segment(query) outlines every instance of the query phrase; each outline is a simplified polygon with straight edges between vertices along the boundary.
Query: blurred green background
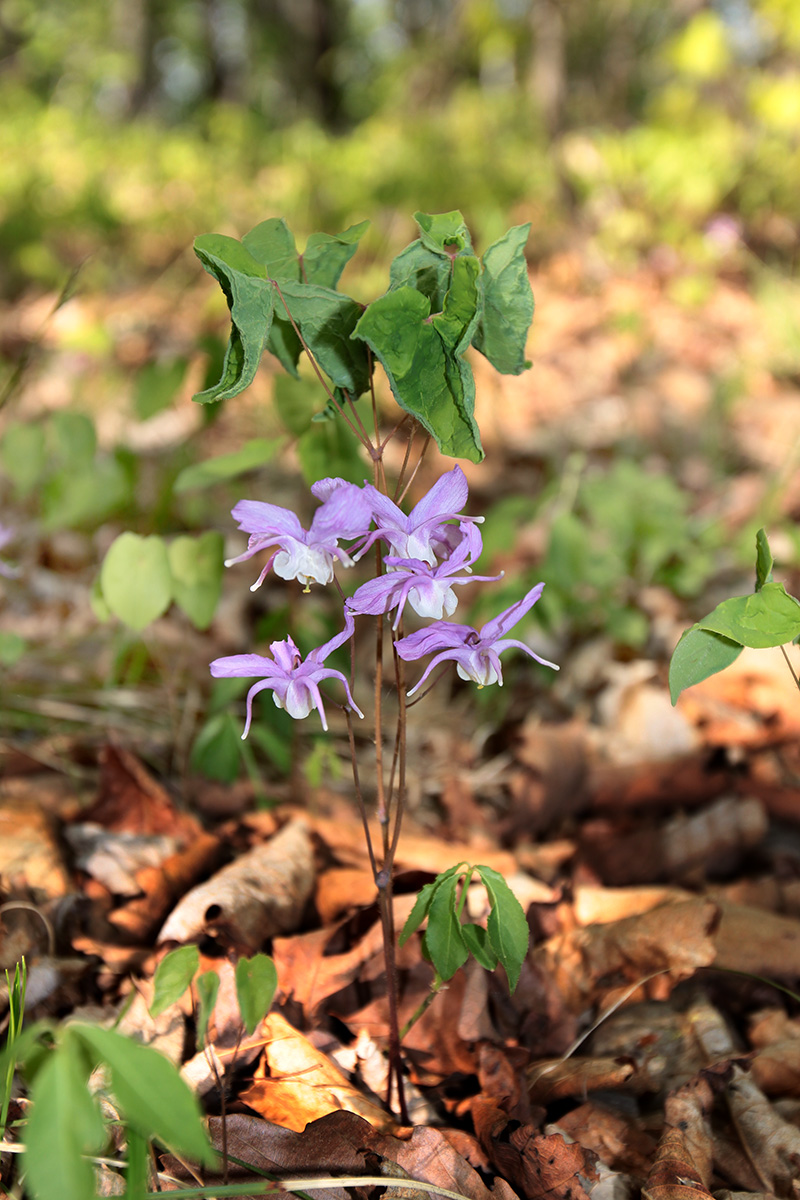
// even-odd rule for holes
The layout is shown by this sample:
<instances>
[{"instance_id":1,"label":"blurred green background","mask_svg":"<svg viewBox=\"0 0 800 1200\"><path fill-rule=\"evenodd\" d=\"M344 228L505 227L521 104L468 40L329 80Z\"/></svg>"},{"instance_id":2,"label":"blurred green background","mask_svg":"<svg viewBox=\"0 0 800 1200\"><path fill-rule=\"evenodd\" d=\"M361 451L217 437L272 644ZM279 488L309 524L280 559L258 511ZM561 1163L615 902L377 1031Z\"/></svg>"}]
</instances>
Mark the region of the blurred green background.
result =
<instances>
[{"instance_id":1,"label":"blurred green background","mask_svg":"<svg viewBox=\"0 0 800 1200\"><path fill-rule=\"evenodd\" d=\"M483 245L513 221L532 220L531 255L548 252L577 225L600 238L605 253L630 258L663 241L703 259L709 235L725 237L729 229L713 222L721 213L735 218L761 257L795 261L800 206L800 7L792 0L495 0L24 0L6 0L0 20L0 248L6 298L32 285L61 287L65 272L86 261L90 279L109 288L164 268L200 231L223 228L240 233L265 216L289 214L296 230L338 229L367 215L377 222L373 246L407 240L406 213L461 208Z\"/></svg>"}]
</instances>

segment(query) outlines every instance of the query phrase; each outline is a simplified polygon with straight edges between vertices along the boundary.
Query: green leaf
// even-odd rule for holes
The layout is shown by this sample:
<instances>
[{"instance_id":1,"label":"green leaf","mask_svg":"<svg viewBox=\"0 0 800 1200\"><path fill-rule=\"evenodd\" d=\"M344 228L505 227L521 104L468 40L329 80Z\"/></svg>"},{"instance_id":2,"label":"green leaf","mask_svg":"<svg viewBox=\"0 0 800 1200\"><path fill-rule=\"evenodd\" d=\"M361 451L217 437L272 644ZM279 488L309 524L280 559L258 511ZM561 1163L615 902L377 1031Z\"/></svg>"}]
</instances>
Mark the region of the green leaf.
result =
<instances>
[{"instance_id":1,"label":"green leaf","mask_svg":"<svg viewBox=\"0 0 800 1200\"><path fill-rule=\"evenodd\" d=\"M208 1026L216 1001L219 990L220 978L216 971L210 970L199 975L195 984L198 1002L197 1031L197 1040L200 1045L204 1045L206 1041Z\"/></svg>"},{"instance_id":2,"label":"green leaf","mask_svg":"<svg viewBox=\"0 0 800 1200\"><path fill-rule=\"evenodd\" d=\"M451 276L451 259L426 248L421 241L417 240L403 250L393 261L390 268L390 292L403 287L411 287L429 299L432 311L441 311Z\"/></svg>"},{"instance_id":3,"label":"green leaf","mask_svg":"<svg viewBox=\"0 0 800 1200\"><path fill-rule=\"evenodd\" d=\"M765 584L773 582L772 571L774 562L765 530L762 526L756 534L756 573L755 590L759 592Z\"/></svg>"},{"instance_id":4,"label":"green leaf","mask_svg":"<svg viewBox=\"0 0 800 1200\"><path fill-rule=\"evenodd\" d=\"M207 629L215 614L221 591L221 584L224 567L224 539L220 533L210 530L197 537L186 535L176 538L168 547L168 556L172 579L172 594L175 601L199 631Z\"/></svg>"},{"instance_id":5,"label":"green leaf","mask_svg":"<svg viewBox=\"0 0 800 1200\"><path fill-rule=\"evenodd\" d=\"M271 279L299 281L301 277L300 262L294 237L284 218L270 218L260 223L242 238L242 244L255 261L264 267L266 276Z\"/></svg>"},{"instance_id":6,"label":"green leaf","mask_svg":"<svg viewBox=\"0 0 800 1200\"><path fill-rule=\"evenodd\" d=\"M267 280L265 268L248 251L242 243L224 235L209 234L196 238L194 245L195 251L205 269L216 278L225 293L231 313L232 329L223 365L223 374L218 383L195 396L196 402L207 403L237 395L253 381L273 323L274 285Z\"/></svg>"},{"instance_id":7,"label":"green leaf","mask_svg":"<svg viewBox=\"0 0 800 1200\"><path fill-rule=\"evenodd\" d=\"M138 373L134 393L134 410L138 419L144 421L167 408L174 398L186 375L187 363L185 359L179 358L165 363L153 362L145 364Z\"/></svg>"},{"instance_id":8,"label":"green leaf","mask_svg":"<svg viewBox=\"0 0 800 1200\"><path fill-rule=\"evenodd\" d=\"M738 657L742 650L742 646L727 638L702 628L697 623L683 634L673 653L669 670L669 685L672 704L676 703L682 691L725 669Z\"/></svg>"},{"instance_id":9,"label":"green leaf","mask_svg":"<svg viewBox=\"0 0 800 1200\"><path fill-rule=\"evenodd\" d=\"M24 654L27 647L26 640L12 630L0 631L0 665L7 667L13 666Z\"/></svg>"},{"instance_id":10,"label":"green leaf","mask_svg":"<svg viewBox=\"0 0 800 1200\"><path fill-rule=\"evenodd\" d=\"M303 476L309 486L316 481L327 476L339 477L358 485L363 484L366 472L358 440L342 420L314 423L297 441L297 452Z\"/></svg>"},{"instance_id":11,"label":"green leaf","mask_svg":"<svg viewBox=\"0 0 800 1200\"><path fill-rule=\"evenodd\" d=\"M93 1166L84 1155L100 1153L106 1141L106 1132L98 1107L87 1086L87 1065L80 1046L68 1028L64 1033L60 1044L48 1053L33 1082L30 1092L32 1104L25 1131L24 1167L26 1176L26 1192L35 1200L85 1200L96 1195Z\"/></svg>"},{"instance_id":12,"label":"green leaf","mask_svg":"<svg viewBox=\"0 0 800 1200\"><path fill-rule=\"evenodd\" d=\"M399 945L403 946L411 935L418 929L427 915L434 894L441 884L453 876L462 872L464 864L460 863L437 875L435 879L421 888L412 910L407 919L399 938Z\"/></svg>"},{"instance_id":13,"label":"green leaf","mask_svg":"<svg viewBox=\"0 0 800 1200\"><path fill-rule=\"evenodd\" d=\"M440 977L445 980L450 979L469 957L469 951L462 935L462 928L456 912L456 892L459 876L457 872L440 883L434 892L428 908L428 923L425 936L426 944L432 962Z\"/></svg>"},{"instance_id":14,"label":"green leaf","mask_svg":"<svg viewBox=\"0 0 800 1200\"><path fill-rule=\"evenodd\" d=\"M461 932L469 951L479 964L489 971L494 970L499 960L489 941L487 930L481 926L469 923L461 925Z\"/></svg>"},{"instance_id":15,"label":"green leaf","mask_svg":"<svg viewBox=\"0 0 800 1200\"><path fill-rule=\"evenodd\" d=\"M472 251L470 235L462 215L457 209L450 212L439 214L427 214L416 211L414 218L420 231L420 239L425 247L433 252L450 256L464 250Z\"/></svg>"},{"instance_id":16,"label":"green leaf","mask_svg":"<svg viewBox=\"0 0 800 1200\"><path fill-rule=\"evenodd\" d=\"M171 1149L195 1161L211 1165L217 1159L207 1137L197 1100L175 1066L157 1050L140 1044L117 1032L82 1023L69 1026L70 1033L80 1038L97 1057L109 1066L111 1077L111 1089L127 1121L144 1137L156 1139Z\"/></svg>"},{"instance_id":17,"label":"green leaf","mask_svg":"<svg viewBox=\"0 0 800 1200\"><path fill-rule=\"evenodd\" d=\"M367 342L385 370L393 393L400 407L415 417L434 437L442 453L478 462L484 457L473 413L475 388L471 369L462 356L472 336L478 316L478 284L479 264L473 256L454 260L452 280L441 313L430 316L430 303L421 293L409 287L401 287L384 295L370 305L356 327L355 335Z\"/></svg>"},{"instance_id":18,"label":"green leaf","mask_svg":"<svg viewBox=\"0 0 800 1200\"><path fill-rule=\"evenodd\" d=\"M529 940L529 928L523 908L501 874L487 866L479 865L475 868L488 892L491 908L487 924L488 939L507 975L510 991L515 990L523 962L528 952Z\"/></svg>"},{"instance_id":19,"label":"green leaf","mask_svg":"<svg viewBox=\"0 0 800 1200\"><path fill-rule=\"evenodd\" d=\"M530 229L530 222L513 228L486 250L482 260L483 309L473 343L500 373L517 375L532 365L525 357L526 339L534 314L534 303L524 251Z\"/></svg>"},{"instance_id":20,"label":"green leaf","mask_svg":"<svg viewBox=\"0 0 800 1200\"><path fill-rule=\"evenodd\" d=\"M344 268L358 248L358 244L369 226L370 222L366 220L350 227L338 235L330 235L323 233L310 234L301 260L303 276L307 282L331 289L335 289Z\"/></svg>"},{"instance_id":21,"label":"green leaf","mask_svg":"<svg viewBox=\"0 0 800 1200\"><path fill-rule=\"evenodd\" d=\"M287 432L294 437L298 437L307 431L325 398L318 381L305 378L293 378L282 374L276 376L273 383L273 404Z\"/></svg>"},{"instance_id":22,"label":"green leaf","mask_svg":"<svg viewBox=\"0 0 800 1200\"><path fill-rule=\"evenodd\" d=\"M310 284L288 282L280 285L282 294L292 316L318 365L334 384L344 389L355 398L369 389L369 368L368 357L363 346L351 338L364 307L350 298L334 290ZM282 306L278 298L276 311L280 311Z\"/></svg>"},{"instance_id":23,"label":"green leaf","mask_svg":"<svg viewBox=\"0 0 800 1200\"><path fill-rule=\"evenodd\" d=\"M127 1144L124 1200L146 1200L149 1189L148 1184L148 1178L150 1159L148 1141L136 1132L132 1127L126 1131L126 1138Z\"/></svg>"},{"instance_id":24,"label":"green leaf","mask_svg":"<svg viewBox=\"0 0 800 1200\"><path fill-rule=\"evenodd\" d=\"M168 1009L172 1004L176 1003L189 987L199 967L199 952L196 945L185 945L167 954L158 965L154 977L154 997L149 1009L151 1017L156 1018Z\"/></svg>"},{"instance_id":25,"label":"green leaf","mask_svg":"<svg viewBox=\"0 0 800 1200\"><path fill-rule=\"evenodd\" d=\"M212 714L201 728L191 749L190 762L192 770L200 773L210 779L227 784L233 783L239 777L242 759L241 750L241 723L237 723L229 712Z\"/></svg>"},{"instance_id":26,"label":"green leaf","mask_svg":"<svg viewBox=\"0 0 800 1200\"><path fill-rule=\"evenodd\" d=\"M101 569L100 580L104 599L112 613L137 633L166 611L172 596L172 579L166 547L162 539L156 536L143 537L131 532L125 532L117 537L108 550Z\"/></svg>"},{"instance_id":27,"label":"green leaf","mask_svg":"<svg viewBox=\"0 0 800 1200\"><path fill-rule=\"evenodd\" d=\"M299 257L294 237L284 218L271 218L259 224L243 238L243 244L257 261L263 264L268 278L283 283L287 281L300 282L302 277ZM267 348L290 374L297 375L297 365L302 349L301 343L288 318L279 298L276 294L272 325L267 342Z\"/></svg>"},{"instance_id":28,"label":"green leaf","mask_svg":"<svg viewBox=\"0 0 800 1200\"><path fill-rule=\"evenodd\" d=\"M277 987L277 972L273 960L265 954L257 954L249 958L240 958L236 965L235 976L237 999L242 1020L248 1036L252 1035L259 1024L269 1010Z\"/></svg>"},{"instance_id":29,"label":"green leaf","mask_svg":"<svg viewBox=\"0 0 800 1200\"><path fill-rule=\"evenodd\" d=\"M774 647L789 643L800 634L800 602L785 592L784 585L774 582L763 583L759 591L751 595L732 598L722 602L713 612L698 623L701 628L717 633L741 645L756 648Z\"/></svg>"},{"instance_id":30,"label":"green leaf","mask_svg":"<svg viewBox=\"0 0 800 1200\"><path fill-rule=\"evenodd\" d=\"M40 482L46 473L47 459L44 428L41 423L31 422L26 423L14 422L8 425L0 443L0 461L6 474L14 485L16 493L21 499L27 496Z\"/></svg>"},{"instance_id":31,"label":"green leaf","mask_svg":"<svg viewBox=\"0 0 800 1200\"><path fill-rule=\"evenodd\" d=\"M273 459L284 444L284 438L254 438L248 441L237 451L228 454L216 456L201 463L191 465L180 472L173 486L174 492L181 493L192 489L209 487L220 482L232 480L248 472L261 468Z\"/></svg>"}]
</instances>

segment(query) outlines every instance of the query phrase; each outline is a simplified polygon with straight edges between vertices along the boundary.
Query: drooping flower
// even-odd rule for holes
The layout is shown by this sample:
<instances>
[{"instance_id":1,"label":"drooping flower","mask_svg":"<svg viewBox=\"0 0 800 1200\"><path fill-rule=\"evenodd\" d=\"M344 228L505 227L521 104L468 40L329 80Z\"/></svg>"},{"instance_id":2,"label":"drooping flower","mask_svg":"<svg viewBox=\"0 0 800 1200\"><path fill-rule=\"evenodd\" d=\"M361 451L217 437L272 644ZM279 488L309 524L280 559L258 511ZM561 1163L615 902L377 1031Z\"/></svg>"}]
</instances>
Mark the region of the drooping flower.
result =
<instances>
[{"instance_id":1,"label":"drooping flower","mask_svg":"<svg viewBox=\"0 0 800 1200\"><path fill-rule=\"evenodd\" d=\"M383 561L388 569L386 573L362 585L346 603L351 611L358 614L375 615L397 609L393 627L397 630L406 602L422 617L438 619L453 612L457 606L457 599L453 587L477 580L497 580L501 575L490 577L472 575L470 568L482 551L482 541L479 531L473 524L464 525L462 540L447 561L433 567L423 560L386 556Z\"/></svg>"},{"instance_id":2,"label":"drooping flower","mask_svg":"<svg viewBox=\"0 0 800 1200\"><path fill-rule=\"evenodd\" d=\"M368 498L377 527L358 548L358 558L378 539L384 540L397 558L419 560L434 567L438 556L449 554L461 540L460 533L472 522L482 523L483 517L466 517L461 512L468 498L468 484L463 472L458 465L440 477L427 493L407 515L390 499L369 483L364 486L364 493ZM459 522L459 526L450 525L453 520Z\"/></svg>"},{"instance_id":3,"label":"drooping flower","mask_svg":"<svg viewBox=\"0 0 800 1200\"><path fill-rule=\"evenodd\" d=\"M263 677L248 691L246 723L242 738L247 736L251 724L253 698L264 689L272 689L275 706L286 710L293 718L302 719L314 708L319 712L323 728L327 731L327 722L319 686L321 681L328 678L339 679L344 685L348 704L362 718L362 713L353 700L346 677L340 671L324 666L325 659L354 633L354 618L349 612L345 612L345 628L327 643L311 651L304 660L292 638L271 643L272 658L255 654L232 655L216 659L210 665L211 674L216 678L243 677Z\"/></svg>"},{"instance_id":4,"label":"drooping flower","mask_svg":"<svg viewBox=\"0 0 800 1200\"><path fill-rule=\"evenodd\" d=\"M353 559L339 544L339 538L349 539L365 534L371 522L371 505L361 488L340 480L329 480L320 482L339 485L331 488L313 518L309 529L305 530L294 512L270 503L242 500L231 510L241 529L250 535L247 550L242 554L226 561L226 567L245 560L271 545L276 547L251 590L256 590L263 582L271 566L282 579L297 579L308 589L312 582L327 584L333 580L335 559L348 567L353 565Z\"/></svg>"},{"instance_id":5,"label":"drooping flower","mask_svg":"<svg viewBox=\"0 0 800 1200\"><path fill-rule=\"evenodd\" d=\"M0 550L13 541L16 535L14 530L6 526L0 525ZM10 579L17 578L19 574L19 568L14 567L0 560L0 575Z\"/></svg>"},{"instance_id":6,"label":"drooping flower","mask_svg":"<svg viewBox=\"0 0 800 1200\"><path fill-rule=\"evenodd\" d=\"M541 664L559 670L557 665L541 657L522 641L504 636L533 606L542 594L544 583L539 583L519 601L485 624L479 632L468 626L442 621L396 641L395 647L399 656L406 661L417 660L429 654L434 655L417 684L407 693L412 696L440 663L449 660L456 661L458 675L465 680L474 680L480 687L497 682L502 687L502 669L499 656L504 650L514 647L523 651Z\"/></svg>"}]
</instances>

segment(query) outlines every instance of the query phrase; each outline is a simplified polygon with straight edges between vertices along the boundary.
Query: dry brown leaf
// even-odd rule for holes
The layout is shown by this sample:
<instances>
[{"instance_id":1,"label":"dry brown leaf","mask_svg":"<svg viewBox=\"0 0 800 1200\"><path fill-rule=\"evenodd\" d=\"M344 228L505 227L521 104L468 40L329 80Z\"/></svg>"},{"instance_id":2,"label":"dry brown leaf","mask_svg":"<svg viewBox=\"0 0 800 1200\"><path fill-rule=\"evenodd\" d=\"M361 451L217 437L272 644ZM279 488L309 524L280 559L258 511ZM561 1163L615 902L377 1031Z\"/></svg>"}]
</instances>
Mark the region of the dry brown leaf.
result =
<instances>
[{"instance_id":1,"label":"dry brown leaf","mask_svg":"<svg viewBox=\"0 0 800 1200\"><path fill-rule=\"evenodd\" d=\"M244 950L259 951L269 937L296 929L313 888L314 878L313 852L307 825L301 818L290 822L270 840L248 852L184 895L168 917L158 936L158 941L186 942L198 938L211 922L222 925L228 938Z\"/></svg>"},{"instance_id":2,"label":"dry brown leaf","mask_svg":"<svg viewBox=\"0 0 800 1200\"><path fill-rule=\"evenodd\" d=\"M110 914L108 919L111 924L126 932L133 941L141 943L150 939L174 904L185 895L196 879L208 873L219 859L220 843L217 836L200 831L189 841L185 847L167 858L157 867L144 867L136 872L135 879L140 895Z\"/></svg>"},{"instance_id":3,"label":"dry brown leaf","mask_svg":"<svg viewBox=\"0 0 800 1200\"><path fill-rule=\"evenodd\" d=\"M399 1166L409 1177L459 1193L467 1200L518 1200L510 1186L499 1178L491 1191L479 1174L448 1141L444 1131L432 1128L415 1128L405 1140L377 1131L354 1113L339 1111L311 1123L300 1133L243 1115L233 1114L226 1119L228 1153L280 1177L372 1175L367 1166L375 1155ZM350 1191L343 1188L321 1190L305 1188L315 1200L353 1200ZM217 1117L210 1120L211 1139L218 1149L221 1145L221 1122ZM246 1182L251 1175L232 1165L229 1182ZM173 1159L169 1165L177 1178L186 1178L185 1171ZM391 1200L392 1191L387 1191L385 1200Z\"/></svg>"},{"instance_id":4,"label":"dry brown leaf","mask_svg":"<svg viewBox=\"0 0 800 1200\"><path fill-rule=\"evenodd\" d=\"M750 1161L755 1167L765 1189L774 1191L778 1196L791 1196L793 1183L800 1178L800 1130L781 1118L752 1078L740 1066L734 1065L732 1079L727 1091L732 1116Z\"/></svg>"},{"instance_id":5,"label":"dry brown leaf","mask_svg":"<svg viewBox=\"0 0 800 1200\"><path fill-rule=\"evenodd\" d=\"M605 883L614 886L683 878L700 868L704 874L722 860L729 866L733 855L739 856L762 841L768 826L766 813L760 802L752 798L722 797L690 817L680 813L662 825L629 830L617 822L598 820L584 823L579 840L582 855Z\"/></svg>"},{"instance_id":6,"label":"dry brown leaf","mask_svg":"<svg viewBox=\"0 0 800 1200\"><path fill-rule=\"evenodd\" d=\"M201 831L196 819L189 814L178 811L168 793L150 774L138 758L131 752L121 747L109 744L101 750L99 757L101 771L97 798L89 808L81 813L82 822L96 823L112 831L140 834L165 834L181 838L191 838Z\"/></svg>"},{"instance_id":7,"label":"dry brown leaf","mask_svg":"<svg viewBox=\"0 0 800 1200\"><path fill-rule=\"evenodd\" d=\"M300 1132L311 1122L332 1112L341 1110L357 1113L378 1129L396 1130L396 1123L386 1111L356 1088L323 1053L316 1049L304 1035L295 1029L279 1013L269 1013L260 1026L264 1044L263 1058L266 1068L257 1072L252 1085L240 1096L243 1101L269 1121Z\"/></svg>"},{"instance_id":8,"label":"dry brown leaf","mask_svg":"<svg viewBox=\"0 0 800 1200\"><path fill-rule=\"evenodd\" d=\"M64 861L54 820L35 803L29 800L22 802L18 799L0 801L0 888L6 896L22 895L40 900L63 896L74 888Z\"/></svg>"},{"instance_id":9,"label":"dry brown leaf","mask_svg":"<svg viewBox=\"0 0 800 1200\"><path fill-rule=\"evenodd\" d=\"M527 1071L529 1096L533 1103L545 1105L555 1100L573 1096L582 1096L600 1089L615 1089L623 1086L630 1080L636 1069L632 1061L613 1058L591 1058L575 1056L567 1059L544 1060L532 1063Z\"/></svg>"},{"instance_id":10,"label":"dry brown leaf","mask_svg":"<svg viewBox=\"0 0 800 1200\"><path fill-rule=\"evenodd\" d=\"M607 925L588 926L552 938L533 952L533 960L553 975L568 1007L576 1013L623 985L633 983L657 972L666 972L672 982L691 976L698 967L707 966L714 960L716 950L713 937L720 912L713 902L694 898L688 901L663 905L648 912Z\"/></svg>"},{"instance_id":11,"label":"dry brown leaf","mask_svg":"<svg viewBox=\"0 0 800 1200\"><path fill-rule=\"evenodd\" d=\"M659 1144L655 1161L647 1177L646 1185L642 1189L643 1200L713 1200L687 1150L683 1131L667 1126Z\"/></svg>"},{"instance_id":12,"label":"dry brown leaf","mask_svg":"<svg viewBox=\"0 0 800 1200\"><path fill-rule=\"evenodd\" d=\"M715 967L779 979L800 976L800 920L753 908L721 902L721 922L716 934L717 953Z\"/></svg>"},{"instance_id":13,"label":"dry brown leaf","mask_svg":"<svg viewBox=\"0 0 800 1200\"><path fill-rule=\"evenodd\" d=\"M622 1113L589 1101L559 1118L558 1126L566 1135L597 1155L601 1162L615 1170L632 1174L643 1178L652 1164L656 1143L652 1137L638 1126L635 1120Z\"/></svg>"}]
</instances>

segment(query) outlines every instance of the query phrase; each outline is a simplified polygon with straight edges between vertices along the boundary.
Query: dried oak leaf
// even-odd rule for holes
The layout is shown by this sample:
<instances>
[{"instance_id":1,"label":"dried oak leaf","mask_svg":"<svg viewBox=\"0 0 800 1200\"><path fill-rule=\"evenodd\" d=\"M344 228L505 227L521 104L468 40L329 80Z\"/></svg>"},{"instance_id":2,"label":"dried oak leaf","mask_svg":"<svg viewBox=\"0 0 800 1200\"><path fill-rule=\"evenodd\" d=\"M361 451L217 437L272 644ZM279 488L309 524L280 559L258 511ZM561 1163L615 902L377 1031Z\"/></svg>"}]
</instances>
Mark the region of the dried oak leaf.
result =
<instances>
[{"instance_id":1,"label":"dried oak leaf","mask_svg":"<svg viewBox=\"0 0 800 1200\"><path fill-rule=\"evenodd\" d=\"M213 921L223 925L229 937L244 951L259 951L269 937L290 931L298 925L314 885L313 851L307 825L301 818L291 821L270 840L241 856L184 895L170 914L158 935L158 942L171 941L182 943L197 939Z\"/></svg>"},{"instance_id":2,"label":"dried oak leaf","mask_svg":"<svg viewBox=\"0 0 800 1200\"><path fill-rule=\"evenodd\" d=\"M312 1122L329 1113L344 1110L357 1113L376 1128L393 1130L398 1127L385 1109L371 1100L349 1081L336 1066L301 1033L295 1029L278 1013L269 1013L262 1022L261 1033L264 1043L263 1061L250 1087L241 1094L241 1100L269 1121L299 1132Z\"/></svg>"},{"instance_id":3,"label":"dried oak leaf","mask_svg":"<svg viewBox=\"0 0 800 1200\"><path fill-rule=\"evenodd\" d=\"M567 1006L572 1012L580 1012L613 990L656 973L666 973L673 983L692 975L697 968L708 965L714 960L716 952L714 937L719 919L719 907L714 903L700 898L664 905L642 914L608 924L601 924L576 929L550 939L534 951L533 961L552 973Z\"/></svg>"},{"instance_id":4,"label":"dried oak leaf","mask_svg":"<svg viewBox=\"0 0 800 1200\"><path fill-rule=\"evenodd\" d=\"M449 1143L443 1131L427 1127L416 1127L406 1140L376 1131L362 1117L341 1110L314 1121L301 1134L259 1119L234 1113L226 1119L227 1148L230 1155L281 1178L370 1175L369 1165L374 1163L374 1155L398 1165L409 1177L457 1192L468 1200L518 1200L510 1186L502 1180L496 1180L493 1189L488 1188L479 1175ZM312 1187L305 1189L316 1200L352 1200L352 1193L343 1187L321 1190ZM222 1143L222 1121L213 1117L210 1122L211 1141L220 1150ZM253 1177L250 1173L232 1163L229 1178L230 1183L242 1183ZM175 1159L167 1159L170 1172L177 1178L188 1178L185 1170ZM207 1179L210 1185L221 1180L218 1174ZM392 1192L386 1192L387 1200L391 1200Z\"/></svg>"},{"instance_id":5,"label":"dried oak leaf","mask_svg":"<svg viewBox=\"0 0 800 1200\"><path fill-rule=\"evenodd\" d=\"M134 754L120 747L109 744L100 751L100 777L97 797L89 809L80 813L81 821L98 824L109 830L138 834L165 834L185 839L192 838L200 832L200 826L194 817L178 810L168 792L157 782Z\"/></svg>"}]
</instances>

